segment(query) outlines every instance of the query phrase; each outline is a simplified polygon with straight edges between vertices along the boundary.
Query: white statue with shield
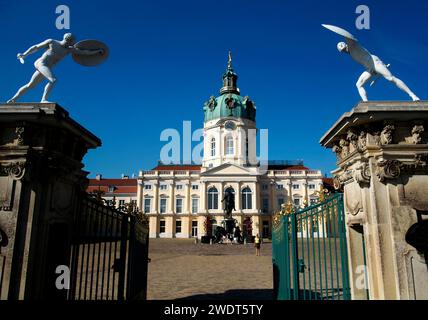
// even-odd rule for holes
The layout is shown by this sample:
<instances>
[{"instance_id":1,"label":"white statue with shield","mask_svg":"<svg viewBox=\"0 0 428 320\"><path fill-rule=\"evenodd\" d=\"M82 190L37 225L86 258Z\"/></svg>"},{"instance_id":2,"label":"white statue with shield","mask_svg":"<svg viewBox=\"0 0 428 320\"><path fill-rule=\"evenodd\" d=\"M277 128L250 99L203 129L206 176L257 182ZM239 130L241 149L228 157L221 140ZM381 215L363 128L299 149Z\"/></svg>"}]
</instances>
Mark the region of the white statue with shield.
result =
<instances>
[{"instance_id":1,"label":"white statue with shield","mask_svg":"<svg viewBox=\"0 0 428 320\"><path fill-rule=\"evenodd\" d=\"M337 47L338 51L344 53L349 54L355 61L363 66L366 70L362 73L357 82L356 85L363 102L368 100L367 94L364 86L372 79L370 86L374 85L379 78L382 77L394 84L400 89L409 95L413 101L418 101L420 100L409 88L402 80L394 76L389 69L390 64L386 65L379 57L370 53L367 49L363 47L353 35L347 31L341 28L335 26L323 24L322 26L331 31L344 37L346 42L338 42Z\"/></svg>"},{"instance_id":2,"label":"white statue with shield","mask_svg":"<svg viewBox=\"0 0 428 320\"><path fill-rule=\"evenodd\" d=\"M14 103L25 94L28 90L33 88L43 80L47 80L48 82L44 89L44 92L41 101L43 103L48 103L48 98L57 80L53 72L53 67L69 54L72 54L74 60L78 63L85 66L94 66L103 62L108 56L109 51L107 46L101 42L96 40L87 40L76 43L74 36L70 33L66 33L62 40L58 40L48 39L38 44L32 46L26 51L17 55L18 60L24 65L27 56L40 50L45 49L43 54L34 64L36 69L29 82L20 88L12 98L7 101L7 103Z\"/></svg>"}]
</instances>

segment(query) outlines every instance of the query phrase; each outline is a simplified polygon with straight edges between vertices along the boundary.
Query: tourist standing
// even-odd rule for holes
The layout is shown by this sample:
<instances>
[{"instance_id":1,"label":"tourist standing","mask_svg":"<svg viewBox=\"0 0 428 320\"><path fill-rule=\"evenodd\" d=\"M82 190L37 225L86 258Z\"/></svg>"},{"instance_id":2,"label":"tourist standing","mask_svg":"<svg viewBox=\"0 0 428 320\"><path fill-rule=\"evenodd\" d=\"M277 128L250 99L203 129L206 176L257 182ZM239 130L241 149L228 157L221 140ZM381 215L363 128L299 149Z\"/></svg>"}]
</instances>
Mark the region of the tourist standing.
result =
<instances>
[{"instance_id":1,"label":"tourist standing","mask_svg":"<svg viewBox=\"0 0 428 320\"><path fill-rule=\"evenodd\" d=\"M261 238L260 240L259 234L257 234L254 240L254 244L256 249L256 256L260 256Z\"/></svg>"}]
</instances>

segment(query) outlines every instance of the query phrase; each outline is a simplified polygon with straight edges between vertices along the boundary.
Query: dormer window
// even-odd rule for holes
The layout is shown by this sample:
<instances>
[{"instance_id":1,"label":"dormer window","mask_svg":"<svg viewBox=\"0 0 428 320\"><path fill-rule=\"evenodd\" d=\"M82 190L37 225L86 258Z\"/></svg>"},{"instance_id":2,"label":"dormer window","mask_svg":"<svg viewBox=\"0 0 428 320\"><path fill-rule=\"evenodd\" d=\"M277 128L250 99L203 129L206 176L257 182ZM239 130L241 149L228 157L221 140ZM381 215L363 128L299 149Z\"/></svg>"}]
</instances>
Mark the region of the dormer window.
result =
<instances>
[{"instance_id":1,"label":"dormer window","mask_svg":"<svg viewBox=\"0 0 428 320\"><path fill-rule=\"evenodd\" d=\"M115 189L115 186L108 186L108 191L109 193L113 193Z\"/></svg>"}]
</instances>

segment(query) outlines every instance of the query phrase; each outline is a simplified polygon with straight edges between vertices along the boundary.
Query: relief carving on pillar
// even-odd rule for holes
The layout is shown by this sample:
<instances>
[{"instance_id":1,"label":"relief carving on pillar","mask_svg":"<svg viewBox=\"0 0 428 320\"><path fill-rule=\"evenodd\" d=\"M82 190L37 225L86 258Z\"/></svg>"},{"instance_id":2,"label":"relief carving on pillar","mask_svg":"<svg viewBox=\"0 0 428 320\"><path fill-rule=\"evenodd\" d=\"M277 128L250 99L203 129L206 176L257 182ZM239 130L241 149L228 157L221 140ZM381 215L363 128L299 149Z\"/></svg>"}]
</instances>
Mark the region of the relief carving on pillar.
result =
<instances>
[{"instance_id":1,"label":"relief carving on pillar","mask_svg":"<svg viewBox=\"0 0 428 320\"><path fill-rule=\"evenodd\" d=\"M25 172L25 162L13 162L6 165L4 164L0 164L0 176L8 176L15 180L19 180L24 176Z\"/></svg>"},{"instance_id":2,"label":"relief carving on pillar","mask_svg":"<svg viewBox=\"0 0 428 320\"><path fill-rule=\"evenodd\" d=\"M24 139L23 137L25 129L24 127L17 127L15 131L15 132L17 136L16 140L16 144L19 146L22 146L24 143Z\"/></svg>"},{"instance_id":3,"label":"relief carving on pillar","mask_svg":"<svg viewBox=\"0 0 428 320\"><path fill-rule=\"evenodd\" d=\"M384 145L388 145L392 143L393 141L393 133L395 129L395 126L391 124L385 124L385 125L380 135L380 144Z\"/></svg>"},{"instance_id":4,"label":"relief carving on pillar","mask_svg":"<svg viewBox=\"0 0 428 320\"><path fill-rule=\"evenodd\" d=\"M334 146L333 144L332 151L336 154L337 162L340 162L342 159L341 152L342 154L342 149L339 145L335 144Z\"/></svg>"},{"instance_id":5,"label":"relief carving on pillar","mask_svg":"<svg viewBox=\"0 0 428 320\"><path fill-rule=\"evenodd\" d=\"M334 176L333 180L333 184L336 190L338 190L342 188L342 186L348 182L353 179L353 170L347 170L342 173Z\"/></svg>"},{"instance_id":6,"label":"relief carving on pillar","mask_svg":"<svg viewBox=\"0 0 428 320\"><path fill-rule=\"evenodd\" d=\"M353 129L349 129L347 133L347 139L350 143L353 146L354 150L358 150L358 136Z\"/></svg>"},{"instance_id":7,"label":"relief carving on pillar","mask_svg":"<svg viewBox=\"0 0 428 320\"><path fill-rule=\"evenodd\" d=\"M381 146L381 132L377 131L372 131L371 134L371 143L369 144L376 146Z\"/></svg>"},{"instance_id":8,"label":"relief carving on pillar","mask_svg":"<svg viewBox=\"0 0 428 320\"><path fill-rule=\"evenodd\" d=\"M359 185L354 183L354 184L349 185L349 187L347 190L347 195L349 195L345 197L345 212L350 215L355 216L363 210L362 199L361 189Z\"/></svg>"},{"instance_id":9,"label":"relief carving on pillar","mask_svg":"<svg viewBox=\"0 0 428 320\"><path fill-rule=\"evenodd\" d=\"M358 137L358 149L359 151L363 151L366 147L367 143L367 134L364 130L362 131L361 131Z\"/></svg>"},{"instance_id":10,"label":"relief carving on pillar","mask_svg":"<svg viewBox=\"0 0 428 320\"><path fill-rule=\"evenodd\" d=\"M341 149L341 159L342 159L346 158L349 154L349 142L345 139L342 138L339 143L339 145Z\"/></svg>"},{"instance_id":11,"label":"relief carving on pillar","mask_svg":"<svg viewBox=\"0 0 428 320\"><path fill-rule=\"evenodd\" d=\"M420 144L422 141L422 136L421 136L424 131L424 126L420 124L418 124L413 127L411 133L412 135L411 139L411 143L416 144Z\"/></svg>"},{"instance_id":12,"label":"relief carving on pillar","mask_svg":"<svg viewBox=\"0 0 428 320\"><path fill-rule=\"evenodd\" d=\"M403 166L402 162L401 162L397 160L381 160L377 162L376 174L379 179L379 181L383 182L387 179L394 179L399 177L401 173Z\"/></svg>"},{"instance_id":13,"label":"relief carving on pillar","mask_svg":"<svg viewBox=\"0 0 428 320\"><path fill-rule=\"evenodd\" d=\"M371 177L370 166L367 164L369 163L364 163L358 167L354 170L354 174L353 176L355 180L360 186L363 184L370 184Z\"/></svg>"}]
</instances>

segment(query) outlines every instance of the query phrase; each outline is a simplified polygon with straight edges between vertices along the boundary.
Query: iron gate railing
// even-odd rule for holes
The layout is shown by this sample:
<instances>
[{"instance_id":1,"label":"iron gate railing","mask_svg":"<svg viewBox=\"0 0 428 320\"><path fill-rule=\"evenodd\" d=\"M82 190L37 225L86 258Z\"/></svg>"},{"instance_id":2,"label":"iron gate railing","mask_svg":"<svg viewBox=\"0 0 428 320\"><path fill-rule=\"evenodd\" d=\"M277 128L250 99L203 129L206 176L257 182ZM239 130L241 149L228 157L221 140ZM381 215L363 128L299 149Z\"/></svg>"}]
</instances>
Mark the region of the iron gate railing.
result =
<instances>
[{"instance_id":1,"label":"iron gate railing","mask_svg":"<svg viewBox=\"0 0 428 320\"><path fill-rule=\"evenodd\" d=\"M347 250L343 204L343 194L337 194L322 202L296 212L291 204L285 207L282 212L277 215L274 220L272 247L274 279L274 296L280 300L321 300L334 299L350 300L350 295Z\"/></svg>"},{"instance_id":2,"label":"iron gate railing","mask_svg":"<svg viewBox=\"0 0 428 320\"><path fill-rule=\"evenodd\" d=\"M87 196L83 200L81 210L76 214L74 223L71 256L71 280L68 300L111 300L146 299L147 279L148 247L148 224L140 218L138 214L118 210L113 207L105 205L97 199Z\"/></svg>"}]
</instances>

